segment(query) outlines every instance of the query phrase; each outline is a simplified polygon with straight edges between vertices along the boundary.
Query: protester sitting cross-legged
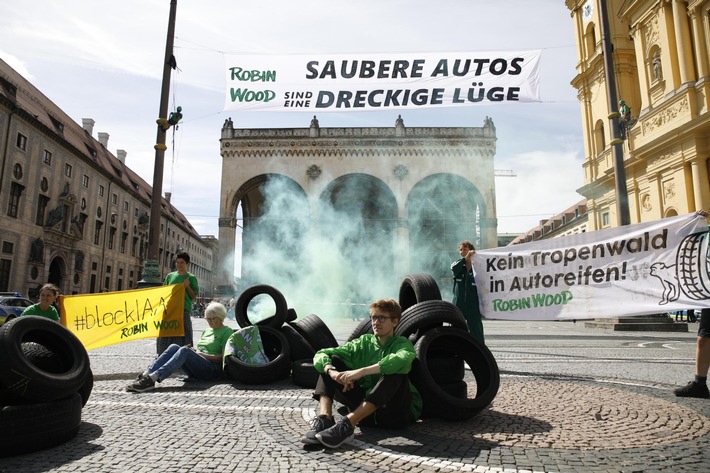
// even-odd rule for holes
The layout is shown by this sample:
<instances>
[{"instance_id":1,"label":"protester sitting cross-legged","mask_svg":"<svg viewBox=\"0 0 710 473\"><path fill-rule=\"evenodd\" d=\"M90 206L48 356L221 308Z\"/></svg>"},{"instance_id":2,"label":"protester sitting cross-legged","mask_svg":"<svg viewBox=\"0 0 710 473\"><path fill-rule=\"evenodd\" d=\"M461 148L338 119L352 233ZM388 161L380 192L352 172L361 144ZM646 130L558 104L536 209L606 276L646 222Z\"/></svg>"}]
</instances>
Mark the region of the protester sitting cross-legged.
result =
<instances>
[{"instance_id":1,"label":"protester sitting cross-legged","mask_svg":"<svg viewBox=\"0 0 710 473\"><path fill-rule=\"evenodd\" d=\"M227 313L225 306L217 302L211 302L205 310L205 316L210 328L204 330L196 348L171 344L156 359L135 381L126 387L126 391L137 392L144 392L154 389L156 381L161 382L175 372L180 369L192 380L213 380L222 377L222 360L225 346L233 330L223 323Z\"/></svg>"},{"instance_id":2,"label":"protester sitting cross-legged","mask_svg":"<svg viewBox=\"0 0 710 473\"><path fill-rule=\"evenodd\" d=\"M314 357L314 367L320 374L313 397L319 401L320 414L312 420L312 428L302 438L303 444L314 445L321 444L334 449L354 436L354 428L358 424L391 428L401 428L418 419L422 408L421 396L408 379L408 374L415 356L413 345L406 337L393 335L401 316L401 307L394 299L381 299L369 305L374 334L366 334L341 346L319 350ZM334 399L345 405L350 412L336 423L332 412Z\"/></svg>"}]
</instances>

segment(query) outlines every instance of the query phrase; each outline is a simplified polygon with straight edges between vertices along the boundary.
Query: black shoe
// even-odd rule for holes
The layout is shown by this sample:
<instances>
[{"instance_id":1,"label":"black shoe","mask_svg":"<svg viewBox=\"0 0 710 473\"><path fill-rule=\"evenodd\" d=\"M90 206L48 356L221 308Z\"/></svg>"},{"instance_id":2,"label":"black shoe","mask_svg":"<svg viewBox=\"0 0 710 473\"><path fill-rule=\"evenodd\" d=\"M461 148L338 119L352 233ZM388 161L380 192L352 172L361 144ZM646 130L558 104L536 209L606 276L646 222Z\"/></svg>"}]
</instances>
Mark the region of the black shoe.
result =
<instances>
[{"instance_id":1,"label":"black shoe","mask_svg":"<svg viewBox=\"0 0 710 473\"><path fill-rule=\"evenodd\" d=\"M691 381L685 386L674 390L674 394L679 397L706 398L704 399L710 398L710 392L707 385L700 384L694 381Z\"/></svg>"},{"instance_id":2,"label":"black shoe","mask_svg":"<svg viewBox=\"0 0 710 473\"><path fill-rule=\"evenodd\" d=\"M320 415L311 420L311 429L301 439L302 443L309 445L320 445L320 441L316 438L316 434L331 427L335 425L335 420L324 415Z\"/></svg>"},{"instance_id":3,"label":"black shoe","mask_svg":"<svg viewBox=\"0 0 710 473\"><path fill-rule=\"evenodd\" d=\"M340 421L333 426L316 434L315 436L324 446L331 448L336 448L354 437L354 428L347 418L348 417L343 417Z\"/></svg>"},{"instance_id":4,"label":"black shoe","mask_svg":"<svg viewBox=\"0 0 710 473\"><path fill-rule=\"evenodd\" d=\"M126 391L133 392L139 393L149 391L155 389L155 381L148 376L143 376L131 384L126 387Z\"/></svg>"}]
</instances>

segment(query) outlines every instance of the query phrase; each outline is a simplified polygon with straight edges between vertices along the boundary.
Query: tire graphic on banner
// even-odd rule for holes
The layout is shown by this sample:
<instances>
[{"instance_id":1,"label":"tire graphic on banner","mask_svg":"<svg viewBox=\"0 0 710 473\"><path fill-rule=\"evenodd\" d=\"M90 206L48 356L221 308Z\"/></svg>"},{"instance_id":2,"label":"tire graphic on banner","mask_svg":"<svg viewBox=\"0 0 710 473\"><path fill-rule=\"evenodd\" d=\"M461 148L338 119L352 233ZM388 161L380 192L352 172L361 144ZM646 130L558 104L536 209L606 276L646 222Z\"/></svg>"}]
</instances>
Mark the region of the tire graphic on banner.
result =
<instances>
[{"instance_id":1,"label":"tire graphic on banner","mask_svg":"<svg viewBox=\"0 0 710 473\"><path fill-rule=\"evenodd\" d=\"M710 259L708 259L708 232L701 232L689 235L682 240L679 246L676 256L676 268L679 286L685 295L694 300L702 300L710 298Z\"/></svg>"}]
</instances>

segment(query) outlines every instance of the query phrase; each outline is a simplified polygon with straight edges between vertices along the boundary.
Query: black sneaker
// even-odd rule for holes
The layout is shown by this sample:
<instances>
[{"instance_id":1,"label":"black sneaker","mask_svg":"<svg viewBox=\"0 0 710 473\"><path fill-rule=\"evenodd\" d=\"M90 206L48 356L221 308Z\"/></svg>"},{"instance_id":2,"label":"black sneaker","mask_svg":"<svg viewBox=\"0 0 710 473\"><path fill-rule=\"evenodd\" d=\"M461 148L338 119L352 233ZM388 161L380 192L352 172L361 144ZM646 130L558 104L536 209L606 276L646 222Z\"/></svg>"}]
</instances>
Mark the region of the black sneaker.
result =
<instances>
[{"instance_id":1,"label":"black sneaker","mask_svg":"<svg viewBox=\"0 0 710 473\"><path fill-rule=\"evenodd\" d=\"M354 428L347 417L343 417L340 421L333 426L320 432L315 435L319 442L329 448L336 448L354 437Z\"/></svg>"},{"instance_id":2,"label":"black sneaker","mask_svg":"<svg viewBox=\"0 0 710 473\"><path fill-rule=\"evenodd\" d=\"M126 387L126 391L133 392L139 393L149 391L155 389L155 381L148 376L143 376L131 384Z\"/></svg>"},{"instance_id":3,"label":"black sneaker","mask_svg":"<svg viewBox=\"0 0 710 473\"><path fill-rule=\"evenodd\" d=\"M700 384L694 381L691 381L685 386L674 390L674 394L679 397L708 398L710 398L710 392L707 385Z\"/></svg>"},{"instance_id":4,"label":"black sneaker","mask_svg":"<svg viewBox=\"0 0 710 473\"><path fill-rule=\"evenodd\" d=\"M335 425L335 420L324 415L320 415L312 419L311 420L311 429L301 439L302 443L309 445L320 445L320 441L316 438L316 434Z\"/></svg>"}]
</instances>

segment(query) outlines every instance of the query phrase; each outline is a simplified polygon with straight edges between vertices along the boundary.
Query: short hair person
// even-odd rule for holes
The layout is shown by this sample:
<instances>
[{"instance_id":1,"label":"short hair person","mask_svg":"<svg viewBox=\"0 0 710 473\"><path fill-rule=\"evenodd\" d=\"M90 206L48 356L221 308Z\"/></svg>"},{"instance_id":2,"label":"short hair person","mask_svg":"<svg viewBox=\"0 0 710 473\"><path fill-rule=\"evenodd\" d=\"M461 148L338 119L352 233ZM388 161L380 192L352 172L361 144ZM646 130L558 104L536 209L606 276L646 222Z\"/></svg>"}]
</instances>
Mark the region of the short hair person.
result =
<instances>
[{"instance_id":1,"label":"short hair person","mask_svg":"<svg viewBox=\"0 0 710 473\"><path fill-rule=\"evenodd\" d=\"M457 306L463 314L467 322L470 333L476 337L480 342L484 343L484 334L482 320L482 316L480 312L478 294L472 264L472 258L475 253L474 245L470 241L466 240L459 243L458 247L461 258L453 263L451 267L454 282L453 287L453 304Z\"/></svg>"},{"instance_id":2,"label":"short hair person","mask_svg":"<svg viewBox=\"0 0 710 473\"><path fill-rule=\"evenodd\" d=\"M35 315L45 317L58 322L60 321L60 317L54 303L59 293L58 287L51 283L47 283L42 286L39 293L39 303L32 305L24 309L21 315Z\"/></svg>"},{"instance_id":3,"label":"short hair person","mask_svg":"<svg viewBox=\"0 0 710 473\"><path fill-rule=\"evenodd\" d=\"M422 408L421 396L408 379L408 374L415 356L413 345L408 338L394 335L394 331L401 318L401 307L394 299L381 299L370 304L370 311L373 333L365 334L340 346L319 350L314 357L313 365L320 374L313 396L319 403L320 414L312 420L312 428L302 438L303 443L312 445L321 444L331 448L337 447L354 436L354 428L359 424L392 428L401 428L418 419ZM335 398L351 411L336 423L333 417L333 402Z\"/></svg>"},{"instance_id":4,"label":"short hair person","mask_svg":"<svg viewBox=\"0 0 710 473\"><path fill-rule=\"evenodd\" d=\"M163 337L157 338L156 348L158 356L165 351L170 344L193 346L193 333L191 317L193 302L197 297L199 290L198 281L195 275L189 273L187 269L190 262L190 255L186 252L179 252L176 256L175 262L177 270L168 274L164 281L164 285L184 284L185 288L184 310L183 315L184 335L181 337Z\"/></svg>"},{"instance_id":5,"label":"short hair person","mask_svg":"<svg viewBox=\"0 0 710 473\"><path fill-rule=\"evenodd\" d=\"M222 361L226 343L233 332L232 328L226 326L223 322L227 314L227 308L219 302L211 302L205 310L205 317L210 327L204 330L196 348L172 344L132 383L125 388L129 392L144 392L154 389L156 382L161 382L178 370L185 372L188 380L201 380L208 381L218 379L222 376Z\"/></svg>"}]
</instances>

